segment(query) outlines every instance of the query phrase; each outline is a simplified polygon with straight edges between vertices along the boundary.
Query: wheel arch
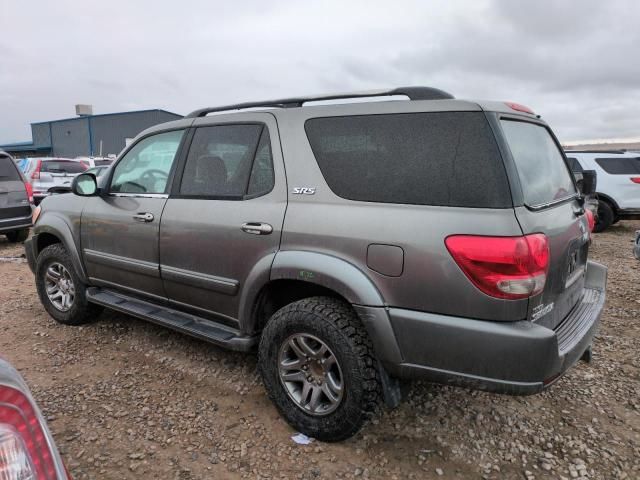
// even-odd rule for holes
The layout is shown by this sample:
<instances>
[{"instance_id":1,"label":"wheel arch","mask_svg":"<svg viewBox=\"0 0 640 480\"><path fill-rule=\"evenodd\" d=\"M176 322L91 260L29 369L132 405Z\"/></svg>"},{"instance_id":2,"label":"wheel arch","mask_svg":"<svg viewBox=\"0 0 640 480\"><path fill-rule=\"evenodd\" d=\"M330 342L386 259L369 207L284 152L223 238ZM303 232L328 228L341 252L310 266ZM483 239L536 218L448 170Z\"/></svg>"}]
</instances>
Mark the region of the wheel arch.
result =
<instances>
[{"instance_id":1,"label":"wheel arch","mask_svg":"<svg viewBox=\"0 0 640 480\"><path fill-rule=\"evenodd\" d=\"M269 308L270 303L283 306L282 302L289 300L288 303L310 296L328 296L339 298L352 305L384 306L383 298L374 284L362 271L352 264L342 259L321 253L302 251L286 251L272 254L259 261L247 278L240 303L239 315L241 330L252 333L259 331L269 317L273 307Z\"/></svg>"},{"instance_id":2,"label":"wheel arch","mask_svg":"<svg viewBox=\"0 0 640 480\"><path fill-rule=\"evenodd\" d=\"M619 207L618 205L614 199L608 195L601 193L597 193L598 199L598 201L602 200L609 204L613 209L614 210L614 214L617 214L618 209L619 211Z\"/></svg>"},{"instance_id":3,"label":"wheel arch","mask_svg":"<svg viewBox=\"0 0 640 480\"><path fill-rule=\"evenodd\" d=\"M86 283L87 279L86 273L71 229L64 220L54 215L49 214L46 219L47 224L43 224L41 219L35 233L35 256L36 260L41 251L48 246L53 244L60 243L63 245L69 254L76 272L82 281Z\"/></svg>"}]
</instances>

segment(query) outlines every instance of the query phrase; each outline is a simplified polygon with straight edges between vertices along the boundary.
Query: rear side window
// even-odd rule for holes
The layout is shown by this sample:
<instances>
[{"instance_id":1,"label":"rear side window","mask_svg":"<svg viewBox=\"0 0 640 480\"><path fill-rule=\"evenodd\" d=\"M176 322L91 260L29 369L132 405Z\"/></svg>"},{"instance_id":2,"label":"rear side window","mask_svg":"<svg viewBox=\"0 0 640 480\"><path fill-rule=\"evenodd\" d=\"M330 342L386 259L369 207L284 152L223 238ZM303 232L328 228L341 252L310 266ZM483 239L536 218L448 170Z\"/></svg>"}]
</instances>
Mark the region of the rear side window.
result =
<instances>
[{"instance_id":1,"label":"rear side window","mask_svg":"<svg viewBox=\"0 0 640 480\"><path fill-rule=\"evenodd\" d=\"M546 128L540 125L521 121L501 120L501 125L515 162L524 196L525 203L530 206L538 206L554 202L570 196L576 194L574 183L560 150Z\"/></svg>"},{"instance_id":2,"label":"rear side window","mask_svg":"<svg viewBox=\"0 0 640 480\"><path fill-rule=\"evenodd\" d=\"M597 158L595 161L606 173L617 175L636 175L640 174L640 158L624 157L619 157L617 158Z\"/></svg>"},{"instance_id":3,"label":"rear side window","mask_svg":"<svg viewBox=\"0 0 640 480\"><path fill-rule=\"evenodd\" d=\"M55 161L43 161L40 172L43 172L55 174L75 174L83 172L88 168L82 162L76 161Z\"/></svg>"},{"instance_id":4,"label":"rear side window","mask_svg":"<svg viewBox=\"0 0 640 480\"><path fill-rule=\"evenodd\" d=\"M506 208L512 205L506 174L494 137L485 117L481 112L433 112L427 113L393 114L319 118L307 120L305 127L311 147L327 184L335 194L346 199L375 202L426 205L495 208Z\"/></svg>"},{"instance_id":5,"label":"rear side window","mask_svg":"<svg viewBox=\"0 0 640 480\"><path fill-rule=\"evenodd\" d=\"M17 167L11 157L6 156L2 155L0 158L0 181L22 181L19 173Z\"/></svg>"},{"instance_id":6,"label":"rear side window","mask_svg":"<svg viewBox=\"0 0 640 480\"><path fill-rule=\"evenodd\" d=\"M247 195L257 196L269 192L273 186L273 166L267 128L262 125L254 124L243 124L241 125L222 125L198 128L193 137L180 187L180 195L184 196L229 199L240 199Z\"/></svg>"},{"instance_id":7,"label":"rear side window","mask_svg":"<svg viewBox=\"0 0 640 480\"><path fill-rule=\"evenodd\" d=\"M584 172L583 168L579 162L576 158L568 157L567 160L570 168L572 172Z\"/></svg>"}]
</instances>

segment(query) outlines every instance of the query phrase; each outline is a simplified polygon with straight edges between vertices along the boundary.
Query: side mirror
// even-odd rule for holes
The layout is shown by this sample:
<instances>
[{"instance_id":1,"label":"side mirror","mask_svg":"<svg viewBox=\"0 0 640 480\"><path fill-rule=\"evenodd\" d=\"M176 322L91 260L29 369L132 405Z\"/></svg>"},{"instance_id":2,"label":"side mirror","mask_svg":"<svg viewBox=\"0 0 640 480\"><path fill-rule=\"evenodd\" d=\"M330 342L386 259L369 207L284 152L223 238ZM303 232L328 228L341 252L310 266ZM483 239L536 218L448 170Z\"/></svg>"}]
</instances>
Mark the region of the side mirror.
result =
<instances>
[{"instance_id":1,"label":"side mirror","mask_svg":"<svg viewBox=\"0 0 640 480\"><path fill-rule=\"evenodd\" d=\"M597 179L597 172L594 170L585 170L582 172L581 193L584 196L592 195L596 193Z\"/></svg>"},{"instance_id":2,"label":"side mirror","mask_svg":"<svg viewBox=\"0 0 640 480\"><path fill-rule=\"evenodd\" d=\"M96 176L92 173L83 173L76 176L73 181L71 186L71 190L75 195L88 197L97 195L98 193L97 181Z\"/></svg>"}]
</instances>

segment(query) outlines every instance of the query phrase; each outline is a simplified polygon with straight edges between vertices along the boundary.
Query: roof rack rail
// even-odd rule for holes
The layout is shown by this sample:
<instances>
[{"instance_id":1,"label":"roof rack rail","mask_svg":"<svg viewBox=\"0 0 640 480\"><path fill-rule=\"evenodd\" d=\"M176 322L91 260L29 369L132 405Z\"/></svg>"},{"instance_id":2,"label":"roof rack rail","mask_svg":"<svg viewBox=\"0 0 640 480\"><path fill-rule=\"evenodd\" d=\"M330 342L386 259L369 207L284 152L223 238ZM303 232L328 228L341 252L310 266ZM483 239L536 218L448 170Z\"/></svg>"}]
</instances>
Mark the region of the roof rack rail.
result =
<instances>
[{"instance_id":1,"label":"roof rack rail","mask_svg":"<svg viewBox=\"0 0 640 480\"><path fill-rule=\"evenodd\" d=\"M413 87L401 87L389 90L376 90L336 94L331 94L266 101L241 103L237 104L215 107L199 109L188 114L185 118L194 118L203 117L210 113L253 108L291 108L300 107L306 102L333 100L356 98L377 97L403 95L407 96L411 100L431 100L452 99L456 98L449 93L436 88L415 86Z\"/></svg>"},{"instance_id":2,"label":"roof rack rail","mask_svg":"<svg viewBox=\"0 0 640 480\"><path fill-rule=\"evenodd\" d=\"M591 153L614 154L620 154L627 153L627 149L606 149L602 150L594 149L578 149L574 150L569 147L564 148L565 153Z\"/></svg>"}]
</instances>

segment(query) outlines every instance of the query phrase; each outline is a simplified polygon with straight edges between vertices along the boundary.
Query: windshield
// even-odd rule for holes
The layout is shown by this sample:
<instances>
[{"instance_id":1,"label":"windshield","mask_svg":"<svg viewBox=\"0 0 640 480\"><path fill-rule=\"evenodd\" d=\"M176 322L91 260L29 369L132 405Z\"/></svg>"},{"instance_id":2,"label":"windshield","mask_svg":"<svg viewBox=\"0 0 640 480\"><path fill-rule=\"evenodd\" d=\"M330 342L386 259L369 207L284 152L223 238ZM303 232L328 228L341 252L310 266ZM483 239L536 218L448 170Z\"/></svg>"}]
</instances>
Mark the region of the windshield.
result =
<instances>
[{"instance_id":1,"label":"windshield","mask_svg":"<svg viewBox=\"0 0 640 480\"><path fill-rule=\"evenodd\" d=\"M569 171L561 153L549 132L544 126L526 122L509 120L501 120L502 127L516 165L524 196L525 204L529 206L538 206L551 203L572 196L577 193Z\"/></svg>"}]
</instances>

